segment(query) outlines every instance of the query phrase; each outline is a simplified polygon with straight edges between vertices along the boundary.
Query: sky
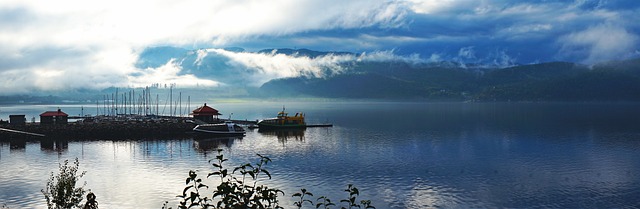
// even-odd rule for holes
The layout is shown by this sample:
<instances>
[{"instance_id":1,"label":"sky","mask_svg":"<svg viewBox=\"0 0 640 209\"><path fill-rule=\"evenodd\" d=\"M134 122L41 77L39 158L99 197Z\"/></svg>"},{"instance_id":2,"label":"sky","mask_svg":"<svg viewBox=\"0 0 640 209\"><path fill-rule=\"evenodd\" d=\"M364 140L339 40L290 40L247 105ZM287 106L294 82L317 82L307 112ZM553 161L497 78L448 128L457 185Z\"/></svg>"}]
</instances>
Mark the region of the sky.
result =
<instances>
[{"instance_id":1,"label":"sky","mask_svg":"<svg viewBox=\"0 0 640 209\"><path fill-rule=\"evenodd\" d=\"M0 94L21 94L36 91L65 91L111 87L144 86L153 83L173 83L186 86L196 83L213 87L223 85L224 81L200 78L185 72L175 60L156 68L137 68L135 64L143 51L151 47L168 46L197 50L204 56L210 53L229 57L240 70L251 69L259 79L250 84L258 86L269 79L295 76L322 65L339 67L340 62L365 58L395 59L425 62L444 61L493 64L499 66L557 61L570 61L589 65L610 60L640 57L640 0L540 0L522 1L500 0L235 0L122 0L100 1L61 0L53 1L25 0L2 0L0 7ZM339 51L352 52L362 55L349 57L339 56L303 60L293 57L251 53L266 48L303 48L320 51ZM227 47L242 47L246 52L219 51Z\"/></svg>"}]
</instances>

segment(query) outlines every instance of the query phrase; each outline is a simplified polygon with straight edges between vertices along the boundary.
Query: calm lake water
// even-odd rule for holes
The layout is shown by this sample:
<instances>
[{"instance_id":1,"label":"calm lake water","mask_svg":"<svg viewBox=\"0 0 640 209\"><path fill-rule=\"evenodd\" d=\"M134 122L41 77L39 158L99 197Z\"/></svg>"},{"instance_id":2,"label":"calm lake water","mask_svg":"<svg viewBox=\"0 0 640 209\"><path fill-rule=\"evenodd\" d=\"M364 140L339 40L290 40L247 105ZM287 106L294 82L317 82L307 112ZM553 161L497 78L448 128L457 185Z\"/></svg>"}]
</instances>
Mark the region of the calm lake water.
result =
<instances>
[{"instance_id":1,"label":"calm lake water","mask_svg":"<svg viewBox=\"0 0 640 209\"><path fill-rule=\"evenodd\" d=\"M309 123L332 122L335 126L331 128L310 128L303 132L267 132L250 131L242 139L207 140L188 138L111 140L87 141L72 139L58 144L61 149L50 149L38 142L0 142L0 206L4 204L10 208L45 208L45 201L41 193L51 172L57 172L58 163L79 158L81 170L88 171L83 179L96 195L101 208L160 208L166 200L175 208L189 170L198 170L206 183L213 187L215 181L204 177L214 169L207 161L215 157L217 148L222 148L231 166L257 162L256 153L268 156L274 161L266 167L274 178L260 182L284 190L286 194L281 200L282 207L293 208L292 194L304 187L314 193L314 198L324 195L336 202L348 196L343 190L351 183L361 190L360 199L370 199L377 208L512 208L527 207L550 208L640 208L640 104L571 104L565 103L521 104L425 103L393 102L261 102L209 104L228 117L251 120L274 116L285 104L288 112L305 111ZM55 109L60 106L0 106L0 117L7 119L9 114L26 114L29 119L43 111ZM69 105L60 107L70 115L95 114L95 108Z\"/></svg>"}]
</instances>

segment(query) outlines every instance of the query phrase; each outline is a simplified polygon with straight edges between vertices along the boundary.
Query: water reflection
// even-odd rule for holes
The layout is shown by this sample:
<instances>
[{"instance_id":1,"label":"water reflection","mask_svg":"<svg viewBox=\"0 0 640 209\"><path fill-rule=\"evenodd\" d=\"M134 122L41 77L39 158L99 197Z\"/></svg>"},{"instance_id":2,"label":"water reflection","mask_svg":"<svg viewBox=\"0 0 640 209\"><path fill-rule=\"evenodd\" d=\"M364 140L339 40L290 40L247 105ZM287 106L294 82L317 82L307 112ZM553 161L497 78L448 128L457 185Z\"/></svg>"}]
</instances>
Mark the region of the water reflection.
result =
<instances>
[{"instance_id":1,"label":"water reflection","mask_svg":"<svg viewBox=\"0 0 640 209\"><path fill-rule=\"evenodd\" d=\"M220 148L231 148L235 140L242 140L243 136L237 136L215 137L204 137L200 136L198 137L194 137L193 146L196 151L200 152L205 153L209 151L214 151Z\"/></svg>"},{"instance_id":2,"label":"water reflection","mask_svg":"<svg viewBox=\"0 0 640 209\"><path fill-rule=\"evenodd\" d=\"M301 141L301 142L305 141L305 129L288 129L266 130L260 130L259 128L258 133L259 133L266 136L275 136L278 140L279 142L283 144L287 142L289 140Z\"/></svg>"},{"instance_id":3,"label":"water reflection","mask_svg":"<svg viewBox=\"0 0 640 209\"><path fill-rule=\"evenodd\" d=\"M554 208L640 208L636 199L640 185L640 149L640 108L636 105L615 105L611 106L552 104L429 104L333 103L325 108L308 110L307 115L326 115L337 125L332 128L310 128L306 130L251 130L244 138L194 138L162 138L119 140L93 140L69 139L69 143L52 141L43 143L30 140L18 142L0 138L0 205L5 201L10 208L45 208L40 191L46 183L50 171L57 171L59 163L66 159L80 158L82 169L88 171L85 177L89 187L96 194L103 208L161 208L163 201L171 201L169 207L177 205L177 197L184 187L184 178L189 170L209 171L213 168L208 162L216 150L222 148L231 166L252 161L258 152L275 160L268 168L274 178L273 187L281 189L289 196L303 187L313 188L313 193L337 200L346 198L341 192L346 184L354 184L361 190L363 199L371 199L377 208L521 208L531 207ZM293 205L293 200L283 196L281 205ZM62 152L48 151L61 148Z\"/></svg>"},{"instance_id":4,"label":"water reflection","mask_svg":"<svg viewBox=\"0 0 640 209\"><path fill-rule=\"evenodd\" d=\"M12 151L25 150L26 146L26 140L13 140L11 141L10 142L10 150Z\"/></svg>"},{"instance_id":5,"label":"water reflection","mask_svg":"<svg viewBox=\"0 0 640 209\"><path fill-rule=\"evenodd\" d=\"M51 151L64 152L64 151L68 150L69 142L66 140L42 140L40 143L40 147L42 151Z\"/></svg>"}]
</instances>

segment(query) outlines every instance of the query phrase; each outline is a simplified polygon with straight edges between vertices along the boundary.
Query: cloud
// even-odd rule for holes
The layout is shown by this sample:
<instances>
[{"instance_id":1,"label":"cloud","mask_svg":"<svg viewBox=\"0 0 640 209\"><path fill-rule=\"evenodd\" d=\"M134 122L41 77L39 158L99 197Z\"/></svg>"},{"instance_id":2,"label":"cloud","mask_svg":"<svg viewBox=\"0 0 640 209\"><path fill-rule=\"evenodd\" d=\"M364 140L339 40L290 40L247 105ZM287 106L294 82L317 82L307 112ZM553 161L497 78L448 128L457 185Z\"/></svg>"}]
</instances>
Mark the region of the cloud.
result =
<instances>
[{"instance_id":1,"label":"cloud","mask_svg":"<svg viewBox=\"0 0 640 209\"><path fill-rule=\"evenodd\" d=\"M340 64L356 61L356 56L350 55L335 55L331 54L314 58L303 56L290 56L274 52L270 53L234 52L228 51L221 49L209 49L205 52L224 56L229 59L228 64L233 68L235 68L235 72L240 73L242 77L247 79L245 83L255 86L259 86L268 81L273 79L280 78L304 76L309 77L323 77L328 75L341 73L346 69Z\"/></svg>"},{"instance_id":2,"label":"cloud","mask_svg":"<svg viewBox=\"0 0 640 209\"><path fill-rule=\"evenodd\" d=\"M592 64L603 61L627 58L634 55L637 50L638 39L638 35L630 33L623 27L609 24L603 24L591 27L582 31L576 32L560 37L558 41L561 46L559 57L582 57L584 63Z\"/></svg>"},{"instance_id":3,"label":"cloud","mask_svg":"<svg viewBox=\"0 0 640 209\"><path fill-rule=\"evenodd\" d=\"M238 52L229 51L222 49L206 49L197 51L196 65L207 65L207 56L222 56L228 59L226 62L228 68L233 68L232 75L216 74L217 78L221 79L220 82L236 81L235 85L237 85L237 77L244 78L239 83L252 86L259 86L273 79L302 76L307 77L321 78L347 72L349 67L359 63L376 62L403 62L416 65L428 63L441 58L437 55L433 55L428 59L421 58L419 54L415 54L408 56L400 56L395 54L394 51L378 51L366 53L354 54L329 54L312 58L304 56L287 55L280 53L275 50L270 53Z\"/></svg>"},{"instance_id":4,"label":"cloud","mask_svg":"<svg viewBox=\"0 0 640 209\"><path fill-rule=\"evenodd\" d=\"M551 0L518 1L500 0L311 0L303 1L281 0L266 1L258 0L186 0L88 1L70 0L48 1L26 0L4 0L0 7L0 85L0 94L22 92L87 88L97 89L112 86L142 85L142 82L162 83L194 79L191 83L215 79L199 77L180 64L180 60L175 61L180 68L169 69L139 69L134 66L141 52L150 46L171 46L192 49L220 48L236 46L255 51L265 48L309 48L314 50L364 52L366 60L381 54L410 62L420 60L461 60L460 49L471 46L476 59L491 63L512 63L514 53L520 62L561 60L565 61L596 62L612 58L637 56L637 38L640 26L640 1L630 0L607 1L603 0L579 0L573 1ZM334 56L308 60L253 53L228 54L232 66L259 83L264 79L295 75L317 76L341 70L332 63L349 62L360 58ZM205 57L203 53L197 60L200 64ZM286 67L276 61L287 61Z\"/></svg>"},{"instance_id":5,"label":"cloud","mask_svg":"<svg viewBox=\"0 0 640 209\"><path fill-rule=\"evenodd\" d=\"M358 0L345 2L336 0L316 1L291 1L287 0L265 1L252 0L234 1L229 0L217 1L187 0L183 1L153 0L127 1L123 0L92 2L73 0L50 1L22 0L6 0L0 7L0 56L1 94L6 94L39 90L56 90L86 88L102 88L112 86L142 85L142 81L152 82L148 78L164 79L152 83L181 81L188 78L198 82L197 78L164 76L158 73L175 73L164 68L171 68L165 65L163 69L136 69L134 65L139 52L150 46L167 45L192 47L231 44L248 40L259 40L263 37L276 37L316 30L363 28L388 28L401 27L404 23L402 4L385 1ZM130 76L141 73L144 77Z\"/></svg>"},{"instance_id":6,"label":"cloud","mask_svg":"<svg viewBox=\"0 0 640 209\"><path fill-rule=\"evenodd\" d=\"M129 84L133 87L143 87L148 86L153 83L158 83L158 81L162 81L162 83L169 83L177 85L181 87L216 87L221 85L221 83L216 81L205 79L201 79L191 74L180 75L182 68L177 64L175 59L172 59L166 64L157 68L150 68L137 70L136 72L128 76Z\"/></svg>"}]
</instances>

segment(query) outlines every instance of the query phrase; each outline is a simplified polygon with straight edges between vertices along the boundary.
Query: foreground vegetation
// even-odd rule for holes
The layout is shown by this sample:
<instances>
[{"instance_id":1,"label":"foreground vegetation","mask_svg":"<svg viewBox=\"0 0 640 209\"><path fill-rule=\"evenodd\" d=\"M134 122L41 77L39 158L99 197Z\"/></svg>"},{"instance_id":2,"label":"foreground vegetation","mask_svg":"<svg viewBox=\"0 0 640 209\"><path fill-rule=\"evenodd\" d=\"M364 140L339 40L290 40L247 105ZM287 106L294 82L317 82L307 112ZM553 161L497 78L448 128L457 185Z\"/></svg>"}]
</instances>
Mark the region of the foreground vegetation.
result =
<instances>
[{"instance_id":1,"label":"foreground vegetation","mask_svg":"<svg viewBox=\"0 0 640 209\"><path fill-rule=\"evenodd\" d=\"M255 164L247 163L229 170L225 164L227 160L222 153L222 149L218 149L218 154L215 158L209 161L214 168L213 172L207 174L206 178L216 178L220 183L213 188L213 194L209 197L202 193L209 188L198 175L196 171L190 170L185 182L185 187L181 194L177 196L181 200L176 207L180 209L195 208L284 208L280 203L281 198L285 196L284 191L260 184L263 180L271 179L271 173L264 167L273 160L265 156L258 154L259 161ZM56 175L52 172L45 189L41 190L49 209L68 209L72 208L97 209L98 203L94 194L84 188L86 182L79 186L80 179L85 175L86 171L78 172L79 162L77 157L73 164L69 166L69 161L65 159L64 164L59 164L59 173ZM295 200L293 206L298 209L308 206L325 209L334 208L375 208L369 200L358 200L360 193L357 187L349 184L345 190L345 199L334 202L326 196L314 197L313 193L304 188L290 196ZM161 208L166 209L171 208L166 201ZM87 198L85 204L81 204L85 193Z\"/></svg>"},{"instance_id":2,"label":"foreground vegetation","mask_svg":"<svg viewBox=\"0 0 640 209\"><path fill-rule=\"evenodd\" d=\"M183 209L190 208L285 208L279 204L279 198L286 195L282 190L258 184L264 179L272 179L269 171L265 168L268 163L272 162L270 158L258 154L259 161L253 165L249 163L236 167L230 172L223 163L229 159L225 159L221 149L218 149L218 154L215 159L210 161L214 167L215 170L207 175L207 178L219 178L220 182L215 188L211 197L202 195L202 191L209 188L198 176L197 171L189 171L189 175L186 179L186 186L181 195L178 196L181 200L177 208ZM304 188L291 196L296 199L293 206L300 208L306 205L310 205L316 208L331 208L339 206L324 195L315 199L315 205L312 199L313 193ZM347 198L339 201L341 208L376 208L372 205L370 200L357 200L360 194L358 189L350 183L344 191L348 194ZM165 202L164 209L170 208Z\"/></svg>"},{"instance_id":3,"label":"foreground vegetation","mask_svg":"<svg viewBox=\"0 0 640 209\"><path fill-rule=\"evenodd\" d=\"M87 201L85 205L81 205L84 195L88 192L84 188L86 185L86 181L82 186L76 187L82 177L86 174L86 170L78 174L79 162L77 157L72 165L69 165L69 161L65 159L64 164L59 164L59 173L56 175L52 172L45 189L41 190L46 200L47 206L50 209L59 209L78 208L89 209L98 208L98 204L95 200L95 195L89 192L87 196Z\"/></svg>"}]
</instances>

